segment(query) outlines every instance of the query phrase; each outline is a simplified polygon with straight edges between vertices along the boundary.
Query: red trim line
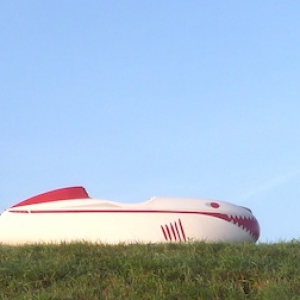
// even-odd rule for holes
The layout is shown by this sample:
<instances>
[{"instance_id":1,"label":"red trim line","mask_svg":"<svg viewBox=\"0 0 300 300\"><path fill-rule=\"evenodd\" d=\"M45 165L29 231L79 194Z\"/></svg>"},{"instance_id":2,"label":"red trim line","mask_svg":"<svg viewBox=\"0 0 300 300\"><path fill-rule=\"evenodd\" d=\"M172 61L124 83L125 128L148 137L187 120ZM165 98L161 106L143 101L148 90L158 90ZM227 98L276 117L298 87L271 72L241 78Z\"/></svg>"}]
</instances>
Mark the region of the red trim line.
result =
<instances>
[{"instance_id":1,"label":"red trim line","mask_svg":"<svg viewBox=\"0 0 300 300\"><path fill-rule=\"evenodd\" d=\"M77 210L73 209L69 210L68 209L64 210L65 209L57 210L59 209L51 210L37 210L33 209L33 210L28 209L20 210L14 210L12 209L7 211L12 212L23 212L25 213L29 211L32 213L170 213L175 214L173 213L184 214L198 214L212 216L220 218L226 214L218 213L210 213L195 211L185 211L165 210L115 210L111 209L89 210Z\"/></svg>"}]
</instances>

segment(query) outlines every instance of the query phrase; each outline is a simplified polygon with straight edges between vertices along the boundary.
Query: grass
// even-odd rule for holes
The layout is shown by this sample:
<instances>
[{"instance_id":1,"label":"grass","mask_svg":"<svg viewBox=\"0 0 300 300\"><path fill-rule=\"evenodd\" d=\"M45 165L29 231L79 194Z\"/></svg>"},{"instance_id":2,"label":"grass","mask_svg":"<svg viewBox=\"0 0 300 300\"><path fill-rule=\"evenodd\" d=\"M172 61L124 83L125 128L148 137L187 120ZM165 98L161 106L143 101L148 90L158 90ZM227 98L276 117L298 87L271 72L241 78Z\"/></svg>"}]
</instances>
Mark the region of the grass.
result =
<instances>
[{"instance_id":1,"label":"grass","mask_svg":"<svg viewBox=\"0 0 300 300\"><path fill-rule=\"evenodd\" d=\"M293 241L284 243L268 244L228 244L224 243L208 244L203 243L179 244L139 244L110 246L81 243L53 245L29 245L16 247L0 246L0 299L37 299L44 300L57 299L61 300L74 299L128 299L132 300L151 299L166 299L170 300L183 299L260 299L300 299L300 243Z\"/></svg>"}]
</instances>

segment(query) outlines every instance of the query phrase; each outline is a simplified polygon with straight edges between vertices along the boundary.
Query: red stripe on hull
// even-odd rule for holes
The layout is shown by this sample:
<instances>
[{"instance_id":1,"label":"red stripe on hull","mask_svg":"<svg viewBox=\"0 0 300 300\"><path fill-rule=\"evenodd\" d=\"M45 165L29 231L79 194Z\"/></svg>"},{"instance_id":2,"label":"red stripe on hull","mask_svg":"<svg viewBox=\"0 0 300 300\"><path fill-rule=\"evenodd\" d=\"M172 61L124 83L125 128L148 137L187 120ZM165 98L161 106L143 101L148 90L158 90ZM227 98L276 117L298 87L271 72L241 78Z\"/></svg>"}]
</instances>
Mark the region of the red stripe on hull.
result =
<instances>
[{"instance_id":1,"label":"red stripe on hull","mask_svg":"<svg viewBox=\"0 0 300 300\"><path fill-rule=\"evenodd\" d=\"M25 210L7 210L10 212L15 213L13 212L24 213L30 212L33 213L172 213L172 214L176 213L183 214L202 214L207 215L216 216L217 214L213 214L194 211L186 211L166 210L116 210L107 209L109 210L104 209L96 210L73 210L75 209L69 210L34 210L27 209Z\"/></svg>"},{"instance_id":2,"label":"red stripe on hull","mask_svg":"<svg viewBox=\"0 0 300 300\"><path fill-rule=\"evenodd\" d=\"M177 222L175 222L175 227L177 234L178 237L180 242L181 242L181 238L179 230L177 224Z\"/></svg>"},{"instance_id":3,"label":"red stripe on hull","mask_svg":"<svg viewBox=\"0 0 300 300\"><path fill-rule=\"evenodd\" d=\"M171 230L174 237L175 241L177 240L176 234L172 223L170 223Z\"/></svg>"},{"instance_id":4,"label":"red stripe on hull","mask_svg":"<svg viewBox=\"0 0 300 300\"><path fill-rule=\"evenodd\" d=\"M179 223L183 238L184 241L186 241L186 237L184 229L180 219L179 218Z\"/></svg>"},{"instance_id":5,"label":"red stripe on hull","mask_svg":"<svg viewBox=\"0 0 300 300\"><path fill-rule=\"evenodd\" d=\"M172 238L168 225L165 225L166 230L170 241L172 241Z\"/></svg>"},{"instance_id":6,"label":"red stripe on hull","mask_svg":"<svg viewBox=\"0 0 300 300\"><path fill-rule=\"evenodd\" d=\"M161 227L165 240L168 240L168 238L165 230L163 226L161 226Z\"/></svg>"}]
</instances>

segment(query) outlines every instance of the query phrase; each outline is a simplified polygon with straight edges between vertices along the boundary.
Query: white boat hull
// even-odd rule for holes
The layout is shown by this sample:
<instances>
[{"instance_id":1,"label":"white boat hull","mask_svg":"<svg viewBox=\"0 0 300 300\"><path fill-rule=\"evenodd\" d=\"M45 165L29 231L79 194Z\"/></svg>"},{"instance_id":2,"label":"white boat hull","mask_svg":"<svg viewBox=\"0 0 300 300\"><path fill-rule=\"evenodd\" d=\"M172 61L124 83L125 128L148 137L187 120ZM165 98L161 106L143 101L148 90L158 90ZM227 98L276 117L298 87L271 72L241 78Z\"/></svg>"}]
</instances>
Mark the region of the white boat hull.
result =
<instances>
[{"instance_id":1,"label":"white boat hull","mask_svg":"<svg viewBox=\"0 0 300 300\"><path fill-rule=\"evenodd\" d=\"M69 199L45 201L22 202L5 211L0 217L0 243L13 245L33 243L54 243L84 241L95 243L106 243L110 244L127 243L154 243L200 241L215 242L256 242L259 236L259 224L249 209L231 204L226 202L203 199L175 198L156 198L140 204L122 204L110 201L90 199L74 199Z\"/></svg>"}]
</instances>

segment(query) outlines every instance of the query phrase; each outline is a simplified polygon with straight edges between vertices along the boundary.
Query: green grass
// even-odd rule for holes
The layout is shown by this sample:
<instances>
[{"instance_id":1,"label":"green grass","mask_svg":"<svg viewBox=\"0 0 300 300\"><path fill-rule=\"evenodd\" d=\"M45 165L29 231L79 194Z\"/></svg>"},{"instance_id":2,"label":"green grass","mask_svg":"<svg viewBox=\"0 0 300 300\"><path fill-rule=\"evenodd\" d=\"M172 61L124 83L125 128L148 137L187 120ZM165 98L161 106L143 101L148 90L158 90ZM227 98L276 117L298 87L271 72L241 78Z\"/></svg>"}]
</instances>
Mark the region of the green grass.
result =
<instances>
[{"instance_id":1,"label":"green grass","mask_svg":"<svg viewBox=\"0 0 300 300\"><path fill-rule=\"evenodd\" d=\"M95 245L83 243L54 245L32 245L16 247L0 246L0 299L73 299L128 299L132 300L153 299L239 299L290 299L300 299L300 243L294 242L270 244L227 244L223 243L211 244L200 243L182 244L140 244L110 246L106 245Z\"/></svg>"}]
</instances>

